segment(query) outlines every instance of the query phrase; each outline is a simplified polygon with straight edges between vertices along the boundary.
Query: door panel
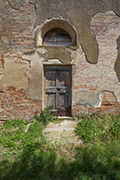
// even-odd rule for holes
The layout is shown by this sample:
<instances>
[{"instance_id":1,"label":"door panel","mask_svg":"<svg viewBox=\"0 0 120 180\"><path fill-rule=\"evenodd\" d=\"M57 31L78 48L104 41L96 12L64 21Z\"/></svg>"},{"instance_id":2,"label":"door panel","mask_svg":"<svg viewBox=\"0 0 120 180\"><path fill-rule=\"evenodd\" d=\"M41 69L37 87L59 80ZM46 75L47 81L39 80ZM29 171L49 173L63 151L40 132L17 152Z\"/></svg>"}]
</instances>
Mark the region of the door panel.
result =
<instances>
[{"instance_id":1,"label":"door panel","mask_svg":"<svg viewBox=\"0 0 120 180\"><path fill-rule=\"evenodd\" d=\"M56 86L56 72L54 71L46 71L46 87L50 87L53 86L51 87Z\"/></svg>"},{"instance_id":2,"label":"door panel","mask_svg":"<svg viewBox=\"0 0 120 180\"><path fill-rule=\"evenodd\" d=\"M52 105L53 105L54 109L55 110L59 111L61 107L64 107L64 115L71 114L71 67L69 66L44 66L44 70L45 86L45 107ZM69 113L66 112L69 110Z\"/></svg>"},{"instance_id":3,"label":"door panel","mask_svg":"<svg viewBox=\"0 0 120 180\"><path fill-rule=\"evenodd\" d=\"M59 107L63 106L68 107L69 107L70 104L69 99L70 101L69 97L69 93L60 93L59 96Z\"/></svg>"},{"instance_id":4,"label":"door panel","mask_svg":"<svg viewBox=\"0 0 120 180\"><path fill-rule=\"evenodd\" d=\"M58 96L59 100L59 107L64 106L65 106L65 94L61 93L59 93L59 98Z\"/></svg>"},{"instance_id":5,"label":"door panel","mask_svg":"<svg viewBox=\"0 0 120 180\"><path fill-rule=\"evenodd\" d=\"M65 97L65 107L69 107L70 102L69 93L66 93L64 99Z\"/></svg>"},{"instance_id":6,"label":"door panel","mask_svg":"<svg viewBox=\"0 0 120 180\"><path fill-rule=\"evenodd\" d=\"M70 88L70 80L71 80L70 76L70 72L68 71L69 72L65 71L59 71L59 76L58 74L59 81L58 82L58 86L65 86L63 87L69 86Z\"/></svg>"},{"instance_id":7,"label":"door panel","mask_svg":"<svg viewBox=\"0 0 120 180\"><path fill-rule=\"evenodd\" d=\"M55 103L56 99L56 94L48 94L46 93L45 97L46 107L49 106L53 106L54 110L55 108L56 101Z\"/></svg>"}]
</instances>

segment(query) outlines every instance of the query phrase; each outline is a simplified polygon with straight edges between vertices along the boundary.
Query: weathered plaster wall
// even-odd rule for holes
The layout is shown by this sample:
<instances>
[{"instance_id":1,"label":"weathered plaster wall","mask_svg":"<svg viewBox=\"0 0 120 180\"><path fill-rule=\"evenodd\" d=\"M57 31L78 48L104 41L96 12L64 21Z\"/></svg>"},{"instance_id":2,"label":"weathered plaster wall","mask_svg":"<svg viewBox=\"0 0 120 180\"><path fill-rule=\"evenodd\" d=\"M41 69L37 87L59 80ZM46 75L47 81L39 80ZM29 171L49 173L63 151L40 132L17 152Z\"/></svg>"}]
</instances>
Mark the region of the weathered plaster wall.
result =
<instances>
[{"instance_id":1,"label":"weathered plaster wall","mask_svg":"<svg viewBox=\"0 0 120 180\"><path fill-rule=\"evenodd\" d=\"M36 16L35 9L34 5L25 3L19 10L15 10L15 9L11 7L7 0L0 0L0 120L4 120L8 118L9 119L17 117L22 118L29 118L34 115L34 114L37 109L40 111L42 108L42 102L40 101L34 101L28 98L26 98L25 91L28 87L29 83L28 76L29 78L29 62L27 61L23 61L21 58L22 54L26 51L30 51L35 48L34 47L34 38L35 34L34 29L33 27L35 22Z\"/></svg>"},{"instance_id":2,"label":"weathered plaster wall","mask_svg":"<svg viewBox=\"0 0 120 180\"><path fill-rule=\"evenodd\" d=\"M61 46L55 47L51 47L47 46L45 47L45 46L37 49L37 50L26 53L23 54L22 59L28 61L29 61L30 70L29 73L28 77L29 79L29 85L26 91L25 90L26 97L31 99L33 100L37 100L44 101L43 93L44 83L43 70L43 66L44 64L48 64L51 62L48 60L52 60L51 63L54 64L59 64L59 60L61 63L61 64L68 65L66 64L71 64L72 60L71 56L72 52L71 52L70 48L60 47ZM55 60L57 59L58 61Z\"/></svg>"},{"instance_id":3,"label":"weathered plaster wall","mask_svg":"<svg viewBox=\"0 0 120 180\"><path fill-rule=\"evenodd\" d=\"M15 87L19 89L26 89L28 86L28 77L27 79L28 73L27 75L28 71L28 63L25 63L15 62L11 59L9 58L5 58L4 67L4 77L3 75L4 86L5 90L8 86L12 86Z\"/></svg>"},{"instance_id":4,"label":"weathered plaster wall","mask_svg":"<svg viewBox=\"0 0 120 180\"><path fill-rule=\"evenodd\" d=\"M29 0L26 2L34 4L36 8L36 12L37 16L35 26L36 27L41 24L47 19L55 17L61 17L66 20L74 27L75 27L77 33L78 43L80 43L85 51L87 60L91 62L92 63L97 63L99 51L98 50L98 44L95 37L90 28L90 24L92 17L96 14L100 12L106 12L110 10L113 10L119 17L120 15L120 1L118 0L73 0L59 0L55 1L49 0L50 1L34 0ZM25 1L26 0L22 0L19 2L16 0L8 0L12 7L18 9Z\"/></svg>"},{"instance_id":5,"label":"weathered plaster wall","mask_svg":"<svg viewBox=\"0 0 120 180\"><path fill-rule=\"evenodd\" d=\"M102 100L103 101L105 101L101 97L101 93L104 92L113 93L113 96L117 97L116 98L116 102L120 102L120 94L119 92L120 84L116 75L114 68L117 56L118 56L118 50L117 52L118 46L116 40L118 39L120 30L120 18L116 16L114 12L110 11L106 13L99 13L93 17L92 21L91 22L91 27L92 31L96 34L96 36L99 46L99 54L98 63L96 64L91 64L85 61L85 55L81 48L78 51L80 52L74 52L73 55L76 60L78 66L74 67L73 94L73 100L74 98L73 106L76 105L83 105L91 107L93 106L98 107L103 106ZM88 112L88 108L84 108L85 111ZM80 95L78 97L76 93ZM104 111L106 107L104 105ZM83 112L83 109L79 110Z\"/></svg>"},{"instance_id":6,"label":"weathered plaster wall","mask_svg":"<svg viewBox=\"0 0 120 180\"><path fill-rule=\"evenodd\" d=\"M38 52L37 51L33 51L30 55L29 53L22 56L23 59L29 61L30 63L30 70L29 75L28 77L30 82L28 87L25 92L27 98L29 98L33 100L37 100L42 101L42 90L43 78L42 71L43 73L43 68L42 64L43 58L39 56Z\"/></svg>"},{"instance_id":7,"label":"weathered plaster wall","mask_svg":"<svg viewBox=\"0 0 120 180\"><path fill-rule=\"evenodd\" d=\"M120 97L119 89L120 85L118 81L120 78L120 13L120 1L118 0L111 1L103 0L68 0L57 1L25 0L27 1L21 0L0 0L0 118L2 119L18 117L27 118L34 114L37 109L41 110L44 98L43 95L43 68L42 64L51 62L60 62L64 64L72 64L73 80L72 78L73 87L72 85L73 114L83 112L88 112L94 110L94 107L103 107L103 110L110 108L115 110L119 107ZM35 47L36 36L37 32L45 22L50 20L55 19L64 20L72 26L76 32L77 38L77 47L72 48L58 47Z\"/></svg>"}]
</instances>

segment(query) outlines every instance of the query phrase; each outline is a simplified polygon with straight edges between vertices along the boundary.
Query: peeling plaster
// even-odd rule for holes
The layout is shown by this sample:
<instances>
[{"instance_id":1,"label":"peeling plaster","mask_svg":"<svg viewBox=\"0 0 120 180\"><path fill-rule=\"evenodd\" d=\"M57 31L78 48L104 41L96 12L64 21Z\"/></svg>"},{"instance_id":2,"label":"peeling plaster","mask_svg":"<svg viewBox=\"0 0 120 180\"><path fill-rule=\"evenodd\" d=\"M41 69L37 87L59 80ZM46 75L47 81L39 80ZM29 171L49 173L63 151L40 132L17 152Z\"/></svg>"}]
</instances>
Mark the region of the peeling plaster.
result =
<instances>
[{"instance_id":1,"label":"peeling plaster","mask_svg":"<svg viewBox=\"0 0 120 180\"><path fill-rule=\"evenodd\" d=\"M33 100L37 100L42 101L42 74L43 69L41 68L43 68L42 63L44 59L43 58L39 56L37 51L33 51L33 52L25 54L22 57L22 59L29 61L30 67L28 79L29 79L29 83L28 87L25 91L26 97L31 99Z\"/></svg>"},{"instance_id":2,"label":"peeling plaster","mask_svg":"<svg viewBox=\"0 0 120 180\"><path fill-rule=\"evenodd\" d=\"M25 53L22 55L22 59L27 61L29 62L29 66L30 68L28 77L29 81L29 85L27 89L25 91L26 97L29 98L33 100L37 100L42 101L43 93L43 64L65 64L70 64L72 61L71 55L71 51L69 51L69 49L62 47L40 47L42 48L38 48L37 50Z\"/></svg>"},{"instance_id":3,"label":"peeling plaster","mask_svg":"<svg viewBox=\"0 0 120 180\"><path fill-rule=\"evenodd\" d=\"M28 81L27 74L28 64L15 63L15 61L13 59L9 58L5 58L4 61L5 61L4 66L5 66L4 69L4 74L3 78L4 84L4 88L9 87L7 86L12 86L16 87L20 89L26 89L28 85ZM12 71L11 69L12 66Z\"/></svg>"},{"instance_id":4,"label":"peeling plaster","mask_svg":"<svg viewBox=\"0 0 120 180\"><path fill-rule=\"evenodd\" d=\"M73 4L73 0L61 0L59 4L59 1L54 1L54 4L52 0L47 1L37 0L29 0L26 2L31 3L34 4L36 8L36 12L37 16L35 26L36 27L38 26L48 19L57 17L65 19L67 19L70 23L76 29L77 37L78 44L81 44L82 47L85 52L86 58L86 60L92 63L97 63L98 59L99 51L98 44L96 38L96 37L92 32L90 28L90 23L94 15L101 12L102 13L112 10L116 13L116 15L120 17L120 1L118 0L86 0L88 1L82 0L75 0ZM23 0L8 0L8 1L13 8L18 9L22 6L22 4L27 1Z\"/></svg>"},{"instance_id":5,"label":"peeling plaster","mask_svg":"<svg viewBox=\"0 0 120 180\"><path fill-rule=\"evenodd\" d=\"M113 93L116 98L116 100L119 104L120 102L120 82L112 84L107 84L107 83L100 87L98 91L93 92L87 91L76 91L78 92L74 91L73 93L73 97L74 101L73 100L73 105L86 105L88 107L94 107L96 108L101 106L102 101L101 96L101 92L105 91Z\"/></svg>"},{"instance_id":6,"label":"peeling plaster","mask_svg":"<svg viewBox=\"0 0 120 180\"><path fill-rule=\"evenodd\" d=\"M98 43L96 39L96 35L92 33L90 26L91 21L94 16L98 13L104 13L108 11L113 10L118 17L120 17L120 0L86 0L88 1L80 0L75 0L73 4L73 0L61 0L61 4L58 5L59 1L54 2L51 0L48 1L36 0L37 1L31 0L26 1L35 5L36 9L37 19L36 18L35 28L40 26L44 22L45 22L51 18L59 17L61 19L65 19L75 28L77 36L77 45L81 45L85 53L86 60L94 64L98 63L99 50ZM30 98L34 100L42 100L42 91L43 87L42 83L43 61L48 63L54 59L58 59L58 61L64 64L70 64L74 61L71 57L73 52L69 47L40 47L40 48L28 53L24 53L22 58L30 62L30 66L29 85L28 89L26 90L26 94L27 98ZM119 90L120 84L117 84L105 84L99 88L96 92L84 91L73 91L73 101L74 101L73 105L76 104L99 107L101 104L101 96L100 94L103 90L113 92L116 97L118 102L120 102L120 94ZM118 56L115 65L115 70L120 82L120 35L117 41L118 49ZM19 9L25 1L23 0L19 1L15 0L7 0L13 8ZM41 11L42 8L45 11ZM67 5L69 2L69 6ZM40 41L41 43L41 38Z\"/></svg>"}]
</instances>

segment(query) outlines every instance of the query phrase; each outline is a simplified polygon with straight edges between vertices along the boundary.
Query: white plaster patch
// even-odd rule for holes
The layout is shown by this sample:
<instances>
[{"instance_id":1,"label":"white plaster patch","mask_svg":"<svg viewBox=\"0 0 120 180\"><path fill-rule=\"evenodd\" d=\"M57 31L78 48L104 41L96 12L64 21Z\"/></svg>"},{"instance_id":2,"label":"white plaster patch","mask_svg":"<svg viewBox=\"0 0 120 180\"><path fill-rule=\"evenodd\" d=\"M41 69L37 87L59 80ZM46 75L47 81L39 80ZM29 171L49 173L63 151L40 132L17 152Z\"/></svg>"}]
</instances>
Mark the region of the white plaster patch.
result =
<instances>
[{"instance_id":1,"label":"white plaster patch","mask_svg":"<svg viewBox=\"0 0 120 180\"><path fill-rule=\"evenodd\" d=\"M101 93L99 95L99 102L93 106L96 108L101 107L102 102Z\"/></svg>"},{"instance_id":2,"label":"white plaster patch","mask_svg":"<svg viewBox=\"0 0 120 180\"><path fill-rule=\"evenodd\" d=\"M55 64L53 65L58 64L62 64L62 62L58 59L49 59L48 61L44 61L43 64L48 64L46 65L51 64Z\"/></svg>"},{"instance_id":3,"label":"white plaster patch","mask_svg":"<svg viewBox=\"0 0 120 180\"><path fill-rule=\"evenodd\" d=\"M42 54L43 54L47 53L47 49L43 48L38 48L37 51Z\"/></svg>"}]
</instances>

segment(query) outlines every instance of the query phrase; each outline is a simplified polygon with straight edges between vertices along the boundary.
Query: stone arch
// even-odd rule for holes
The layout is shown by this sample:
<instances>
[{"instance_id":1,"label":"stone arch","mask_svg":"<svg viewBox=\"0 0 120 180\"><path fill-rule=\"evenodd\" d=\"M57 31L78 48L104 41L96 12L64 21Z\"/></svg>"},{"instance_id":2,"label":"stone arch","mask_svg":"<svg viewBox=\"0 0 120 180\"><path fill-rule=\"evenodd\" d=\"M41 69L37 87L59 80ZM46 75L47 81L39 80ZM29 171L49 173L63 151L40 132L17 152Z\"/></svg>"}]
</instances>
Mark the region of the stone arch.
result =
<instances>
[{"instance_id":1,"label":"stone arch","mask_svg":"<svg viewBox=\"0 0 120 180\"><path fill-rule=\"evenodd\" d=\"M75 31L73 27L67 22L63 20L54 19L54 20L47 21L41 25L41 26L38 30L36 34L36 41L35 43L37 47L42 46L43 44L43 39L46 33L50 31L52 29L57 28L62 29L68 33L71 39L71 43L72 41L71 45L74 46L78 45L77 44L76 32Z\"/></svg>"}]
</instances>

